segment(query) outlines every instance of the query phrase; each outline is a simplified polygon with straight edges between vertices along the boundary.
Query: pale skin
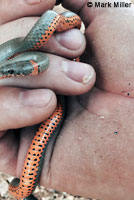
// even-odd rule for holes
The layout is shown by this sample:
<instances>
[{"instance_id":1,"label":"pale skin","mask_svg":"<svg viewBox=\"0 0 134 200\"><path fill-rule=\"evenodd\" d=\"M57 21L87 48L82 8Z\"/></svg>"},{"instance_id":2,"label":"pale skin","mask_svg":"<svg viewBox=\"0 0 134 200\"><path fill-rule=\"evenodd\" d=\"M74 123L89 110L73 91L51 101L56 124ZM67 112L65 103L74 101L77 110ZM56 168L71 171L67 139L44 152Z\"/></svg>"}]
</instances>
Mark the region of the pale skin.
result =
<instances>
[{"instance_id":1,"label":"pale skin","mask_svg":"<svg viewBox=\"0 0 134 200\"><path fill-rule=\"evenodd\" d=\"M95 69L97 73L97 79L96 87L92 90L95 80L95 73L89 64L75 63L74 69L75 73L69 71L66 75L61 68L63 57L69 58L77 56L84 52L85 45L85 41L83 36L76 30L71 31L67 42L67 35L59 34L58 38L62 43L70 46L70 48L63 48L62 44L57 43L57 39L53 37L46 48L49 53L54 52L55 56L49 54L51 59L50 69L38 77L27 77L0 81L0 86L7 86L0 88L1 114L0 122L1 134L0 147L1 151L0 156L1 163L0 170L15 176L19 176L23 165L24 156L35 130L35 126L29 127L38 123L47 118L53 111L56 105L56 97L52 90L59 94L76 95L87 93L78 97L68 98L68 108L67 119L60 134L57 139L51 159L50 158L50 153L53 146L53 140L49 145L40 182L41 185L70 193L87 197L92 197L107 200L121 200L125 199L130 200L134 199L134 187L133 185L134 175L133 171L134 167L134 141L133 137L134 127L133 123L134 115L133 111L134 109L133 92L134 88L133 69L133 36L134 34L132 10L98 9L88 8L86 5L86 0L63 0L63 6L81 14L81 17L86 24L86 37L88 50L86 59ZM46 10L52 8L55 2L49 0L49 6L45 0L38 4L32 5L28 5L23 1L17 1L18 5L13 2L12 15L4 15L11 6L8 0L3 0L0 8L1 18L0 36L2 42L17 36L25 36L36 20L36 19L29 16L40 14ZM19 129L20 140L8 129L14 129L28 126L28 128ZM86 74L90 77L88 83L85 84L81 83L82 77ZM21 6L21 12L15 8ZM26 88L37 88L32 91ZM25 91L24 93L20 95L20 91ZM18 19L25 16L28 18ZM7 32L4 30L13 30ZM76 70L76 64L79 70Z\"/></svg>"}]
</instances>

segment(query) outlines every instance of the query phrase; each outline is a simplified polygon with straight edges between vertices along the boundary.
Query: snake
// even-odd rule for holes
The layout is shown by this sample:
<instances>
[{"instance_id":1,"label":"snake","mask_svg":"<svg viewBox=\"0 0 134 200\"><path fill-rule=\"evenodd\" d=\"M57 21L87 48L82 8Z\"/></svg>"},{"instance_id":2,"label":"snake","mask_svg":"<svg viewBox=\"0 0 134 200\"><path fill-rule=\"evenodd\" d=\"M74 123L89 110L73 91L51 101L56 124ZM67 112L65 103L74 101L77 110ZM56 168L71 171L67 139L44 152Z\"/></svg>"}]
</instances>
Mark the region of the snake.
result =
<instances>
[{"instance_id":1,"label":"snake","mask_svg":"<svg viewBox=\"0 0 134 200\"><path fill-rule=\"evenodd\" d=\"M44 46L47 42L52 36L56 32L62 32L74 28L80 29L81 25L81 20L79 16L71 11L67 11L63 13L59 14L53 10L49 10L43 13L43 14L25 37L17 38L8 41L0 45L0 79L22 76L31 75L37 75L48 69L50 62L49 57L40 50L40 47ZM26 200L30 200L35 199L32 194L36 187L38 183L43 165L43 161L45 156L45 152L49 142L53 135L60 130L64 120L65 112L65 104L63 96L57 96L57 105L55 110L48 119L41 123L33 138L27 153L25 159L20 178L14 178L11 182L9 186L9 191L13 197L19 200L25 199Z\"/></svg>"}]
</instances>

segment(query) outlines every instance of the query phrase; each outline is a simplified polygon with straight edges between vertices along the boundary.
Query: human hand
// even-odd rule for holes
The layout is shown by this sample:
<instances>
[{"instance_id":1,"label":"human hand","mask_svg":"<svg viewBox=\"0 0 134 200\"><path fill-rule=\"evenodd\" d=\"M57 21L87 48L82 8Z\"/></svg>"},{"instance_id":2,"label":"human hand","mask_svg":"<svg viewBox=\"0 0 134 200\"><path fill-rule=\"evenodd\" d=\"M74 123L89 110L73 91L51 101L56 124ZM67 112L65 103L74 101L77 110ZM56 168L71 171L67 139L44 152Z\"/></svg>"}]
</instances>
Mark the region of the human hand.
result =
<instances>
[{"instance_id":1,"label":"human hand","mask_svg":"<svg viewBox=\"0 0 134 200\"><path fill-rule=\"evenodd\" d=\"M58 56L56 55L60 55L64 57L70 58L76 57L82 54L85 48L85 41L83 36L79 30L70 30L65 33L55 34L43 49L41 50L56 54L54 55L49 54L51 63L47 71L36 77L25 77L0 80L1 115L0 122L0 149L1 147L0 158L2 161L0 167L1 171L19 176L23 165L25 154L30 143L34 133L35 133L36 127L30 127L32 125L36 124L46 119L54 111L56 104L56 99L55 94L52 90L59 94L75 95L87 92L93 86L95 79L95 73L91 66L84 64L79 64ZM4 0L2 7L1 5L2 11L1 23L0 32L1 37L0 44L12 38L25 36L32 26L37 21L38 17L30 17L32 13L41 14L47 2L43 1L39 4L29 6L18 2L14 6L12 12L12 16L7 17L8 9L5 5L9 2ZM18 9L18 16L16 7L21 7L22 12L20 16L20 13ZM18 128L29 126L28 128L20 129ZM49 149L52 149L52 140ZM51 8L54 2L53 3L49 3ZM6 131L10 129L16 129L11 131ZM49 160L49 156L47 152L48 162ZM67 71L67 63L69 65ZM28 16L24 18L19 17ZM44 88L50 88L48 89L42 89Z\"/></svg>"},{"instance_id":2,"label":"human hand","mask_svg":"<svg viewBox=\"0 0 134 200\"><path fill-rule=\"evenodd\" d=\"M90 8L86 6L87 0L63 0L63 6L70 9L75 12L79 13L86 25L87 53L86 60L93 65L97 73L97 79L96 88L87 94L76 98L70 98L68 105L68 116L63 130L57 140L48 170L44 167L41 178L41 184L63 191L87 197L93 197L98 199L111 200L120 200L124 199L131 200L134 198L133 190L134 191L133 181L134 177L133 173L134 165L134 138L133 140L134 125L133 121L134 117L133 111L134 107L133 96L134 79L133 78L134 74L133 53L134 32L133 23L133 8L129 9L119 9L111 8L107 9L101 8L94 9L94 7Z\"/></svg>"}]
</instances>

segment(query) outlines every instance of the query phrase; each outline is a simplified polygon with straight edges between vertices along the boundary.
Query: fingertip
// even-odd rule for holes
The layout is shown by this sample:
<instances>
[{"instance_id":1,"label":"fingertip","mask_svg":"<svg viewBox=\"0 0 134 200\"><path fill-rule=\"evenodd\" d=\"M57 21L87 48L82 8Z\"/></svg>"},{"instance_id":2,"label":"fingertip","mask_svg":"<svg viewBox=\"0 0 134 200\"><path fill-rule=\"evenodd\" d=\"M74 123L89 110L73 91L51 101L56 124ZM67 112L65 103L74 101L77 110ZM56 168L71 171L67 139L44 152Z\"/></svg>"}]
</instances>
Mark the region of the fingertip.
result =
<instances>
[{"instance_id":1,"label":"fingertip","mask_svg":"<svg viewBox=\"0 0 134 200\"><path fill-rule=\"evenodd\" d=\"M92 80L95 75L95 71L94 70L90 65L84 63L69 61L64 61L66 60L62 61L62 69L65 74L71 79L75 81L83 84L87 84Z\"/></svg>"},{"instance_id":2,"label":"fingertip","mask_svg":"<svg viewBox=\"0 0 134 200\"><path fill-rule=\"evenodd\" d=\"M76 29L72 29L64 32L54 34L51 38L46 44L46 45L42 47L42 51L55 54L56 55L57 55L70 58L74 58L79 56L84 52L86 45L86 41L84 36L81 32L80 30Z\"/></svg>"},{"instance_id":3,"label":"fingertip","mask_svg":"<svg viewBox=\"0 0 134 200\"><path fill-rule=\"evenodd\" d=\"M60 44L61 45L66 48L70 50L77 50L81 48L85 48L85 46L86 44L84 35L77 29L72 29L65 32L61 33L58 33L55 35L56 39Z\"/></svg>"},{"instance_id":4,"label":"fingertip","mask_svg":"<svg viewBox=\"0 0 134 200\"><path fill-rule=\"evenodd\" d=\"M76 62L72 61L56 56L49 55L51 62L50 61L50 66L47 71L42 75L44 76L45 74L46 78L45 83L47 86L48 87L52 89L57 93L63 94L66 95L79 95L84 93L88 91L92 88L95 83L96 78L96 74L95 71L91 65L84 63L80 62ZM47 77L50 77L48 80ZM51 79L51 83L50 81Z\"/></svg>"}]
</instances>

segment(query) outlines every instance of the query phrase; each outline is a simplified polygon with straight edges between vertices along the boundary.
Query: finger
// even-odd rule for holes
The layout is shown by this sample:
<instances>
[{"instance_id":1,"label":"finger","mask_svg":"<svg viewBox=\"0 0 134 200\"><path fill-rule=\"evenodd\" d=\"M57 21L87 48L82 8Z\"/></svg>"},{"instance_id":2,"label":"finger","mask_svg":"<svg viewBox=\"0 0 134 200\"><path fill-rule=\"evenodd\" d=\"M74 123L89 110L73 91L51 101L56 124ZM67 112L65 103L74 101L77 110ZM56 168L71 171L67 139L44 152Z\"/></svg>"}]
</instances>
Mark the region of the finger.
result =
<instances>
[{"instance_id":1,"label":"finger","mask_svg":"<svg viewBox=\"0 0 134 200\"><path fill-rule=\"evenodd\" d=\"M14 134L13 131L10 131L6 133L1 137L0 138L0 157L1 161L0 166L0 171L2 171L2 172L11 174L15 176L16 175L15 172L16 167L17 163L17 155L19 144L18 138L15 136L19 134Z\"/></svg>"},{"instance_id":2,"label":"finger","mask_svg":"<svg viewBox=\"0 0 134 200\"><path fill-rule=\"evenodd\" d=\"M26 155L30 145L33 139L34 135L35 135L37 130L39 126L40 125L36 125L32 126L21 129L20 136L20 141L19 145L18 156L16 168L16 172L15 176L19 177L23 167Z\"/></svg>"},{"instance_id":3,"label":"finger","mask_svg":"<svg viewBox=\"0 0 134 200\"><path fill-rule=\"evenodd\" d=\"M70 95L77 95L86 92L91 89L94 84L95 80L95 72L93 68L90 65L82 63L71 61L68 60L57 56L51 55L49 55L50 59L50 63L49 67L46 71L41 74L37 76L32 76L18 77L6 79L1 80L0 83L1 86L15 86L33 88L49 88L53 90L58 93Z\"/></svg>"},{"instance_id":4,"label":"finger","mask_svg":"<svg viewBox=\"0 0 134 200\"><path fill-rule=\"evenodd\" d=\"M0 89L1 113L0 124L0 131L11 129L16 129L22 127L28 126L39 123L40 122L46 119L54 111L56 104L56 99L54 94L52 91L43 89L28 90L22 89L2 87Z\"/></svg>"},{"instance_id":5,"label":"finger","mask_svg":"<svg viewBox=\"0 0 134 200\"><path fill-rule=\"evenodd\" d=\"M70 30L63 33L56 33L46 44L41 50L47 52L54 53L54 54L63 56L67 57L72 58L76 57L80 55L84 52L86 44L85 39L83 35L79 30L75 29L71 30ZM30 17L28 18L22 18L9 23L1 26L0 29L0 35L1 35L0 39L0 43L3 43L14 38L21 37L25 37L36 22L39 18Z\"/></svg>"},{"instance_id":6,"label":"finger","mask_svg":"<svg viewBox=\"0 0 134 200\"><path fill-rule=\"evenodd\" d=\"M76 29L72 29L62 33L58 33L54 34L54 35L46 44L42 49L44 52L48 52L53 54L62 56L67 58L71 58L72 59L81 56L85 49L86 45L85 37L84 36L81 32L80 30Z\"/></svg>"},{"instance_id":7,"label":"finger","mask_svg":"<svg viewBox=\"0 0 134 200\"><path fill-rule=\"evenodd\" d=\"M35 16L40 15L45 11L52 8L54 6L55 2L55 0L16 0L12 0L12 2L9 0L2 0L1 2L0 11L1 15L0 20L0 24L6 23L13 20L23 17L28 16Z\"/></svg>"}]
</instances>

